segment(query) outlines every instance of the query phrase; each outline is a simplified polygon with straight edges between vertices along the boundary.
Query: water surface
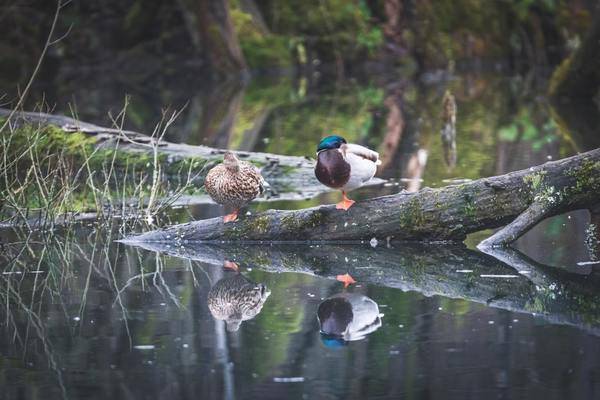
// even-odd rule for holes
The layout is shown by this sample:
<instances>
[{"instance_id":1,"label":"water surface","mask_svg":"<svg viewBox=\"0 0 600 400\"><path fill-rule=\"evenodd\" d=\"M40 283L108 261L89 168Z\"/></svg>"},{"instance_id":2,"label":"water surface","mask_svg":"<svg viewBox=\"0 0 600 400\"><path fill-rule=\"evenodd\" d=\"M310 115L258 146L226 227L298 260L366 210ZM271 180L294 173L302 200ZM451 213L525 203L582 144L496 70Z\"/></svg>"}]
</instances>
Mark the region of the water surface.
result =
<instances>
[{"instance_id":1,"label":"water surface","mask_svg":"<svg viewBox=\"0 0 600 400\"><path fill-rule=\"evenodd\" d=\"M532 262L530 274L519 274L511 266L477 252L459 247L424 247L405 245L393 249L339 246L247 249L239 248L168 250L163 254L113 243L109 232L82 228L76 234L49 243L16 241L4 247L2 285L3 317L0 376L6 398L187 398L504 398L594 398L600 389L600 325L596 276L554 275L551 270ZM382 325L357 342L329 341L320 334L316 314L320 301L345 291L364 295L378 303ZM263 284L270 293L257 316L241 322L237 330L227 331L224 321L213 316L207 305L210 288L241 273L250 282ZM334 277L348 270L359 282L346 290ZM224 270L221 259L236 259L241 271ZM488 275L516 275L512 278L495 278Z\"/></svg>"},{"instance_id":2,"label":"water surface","mask_svg":"<svg viewBox=\"0 0 600 400\"><path fill-rule=\"evenodd\" d=\"M600 394L600 316L595 268L578 264L592 259L584 240L589 214L582 211L546 220L516 243L519 252L496 258L470 249L489 232L472 235L467 241L468 248L406 245L303 247L140 249L113 242L126 232L93 225L81 226L54 235L2 233L0 375L5 398L264 398L332 399L453 398L597 398ZM173 82L173 88L141 91L130 88L129 128L150 132L163 105L187 106L167 139L178 142L312 157L320 137L334 132L379 151L385 164L379 174L387 183L352 193L355 199L445 185L516 170L570 155L598 146L583 124L573 126L544 98L544 85L531 79L489 73L435 74L414 80L373 77L349 80L339 85L325 79L253 81L247 86L209 88ZM321 335L316 315L320 302L343 291L364 295L378 304L382 325L355 342L331 341ZM242 321L237 330L228 331L224 321L215 317L208 306L209 290L220 282L238 279L240 273L249 284L263 284L270 293L256 316ZM106 105L119 110L124 88L112 86L101 89L81 82L62 85L56 93L71 93L83 120L107 124ZM455 158L444 149L440 135L441 97L448 88L455 94L459 108ZM339 201L339 194L328 193L307 201L252 203L250 212L271 208L295 208ZM173 213L172 222L222 215L217 205L202 205ZM349 271L359 283L346 289L334 278ZM236 261L239 273L223 268L224 261ZM47 99L56 102L58 111L69 109L57 99Z\"/></svg>"}]
</instances>

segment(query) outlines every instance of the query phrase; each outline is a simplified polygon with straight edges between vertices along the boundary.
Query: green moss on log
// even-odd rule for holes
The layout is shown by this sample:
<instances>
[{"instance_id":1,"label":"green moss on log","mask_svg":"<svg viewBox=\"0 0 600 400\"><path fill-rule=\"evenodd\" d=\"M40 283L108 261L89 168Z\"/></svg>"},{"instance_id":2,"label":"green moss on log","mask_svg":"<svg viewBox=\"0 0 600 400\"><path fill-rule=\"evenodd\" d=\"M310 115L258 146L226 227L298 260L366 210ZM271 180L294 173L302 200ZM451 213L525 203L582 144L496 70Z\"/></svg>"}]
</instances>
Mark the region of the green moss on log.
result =
<instances>
[{"instance_id":1,"label":"green moss on log","mask_svg":"<svg viewBox=\"0 0 600 400\"><path fill-rule=\"evenodd\" d=\"M595 162L587 159L582 162L580 167L571 169L568 173L571 176L575 178L575 183L571 190L571 194L579 194L584 191L593 190L600 190L600 162Z\"/></svg>"},{"instance_id":2,"label":"green moss on log","mask_svg":"<svg viewBox=\"0 0 600 400\"><path fill-rule=\"evenodd\" d=\"M418 198L414 197L410 199L400 214L400 227L409 227L420 226L424 224L425 218L422 206Z\"/></svg>"},{"instance_id":3,"label":"green moss on log","mask_svg":"<svg viewBox=\"0 0 600 400\"><path fill-rule=\"evenodd\" d=\"M313 211L305 218L300 219L290 215L283 216L281 219L281 223L286 231L294 232L298 232L303 231L308 229L312 229L322 224L324 219L324 213L320 210Z\"/></svg>"}]
</instances>

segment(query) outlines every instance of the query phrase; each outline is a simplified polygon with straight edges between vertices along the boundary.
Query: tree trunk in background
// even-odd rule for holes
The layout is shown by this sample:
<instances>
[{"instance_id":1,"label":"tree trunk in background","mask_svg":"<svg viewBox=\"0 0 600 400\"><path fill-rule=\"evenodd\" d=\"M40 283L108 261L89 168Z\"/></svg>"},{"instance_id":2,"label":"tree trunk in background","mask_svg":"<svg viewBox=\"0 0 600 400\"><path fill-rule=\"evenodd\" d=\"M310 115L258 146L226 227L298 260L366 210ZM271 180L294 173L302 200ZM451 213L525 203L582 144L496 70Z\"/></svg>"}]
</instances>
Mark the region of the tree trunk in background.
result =
<instances>
[{"instance_id":1,"label":"tree trunk in background","mask_svg":"<svg viewBox=\"0 0 600 400\"><path fill-rule=\"evenodd\" d=\"M178 0L191 36L202 48L207 56L211 69L213 79L237 74L244 75L247 67L239 42L230 17L228 0L215 1L211 0Z\"/></svg>"},{"instance_id":2,"label":"tree trunk in background","mask_svg":"<svg viewBox=\"0 0 600 400\"><path fill-rule=\"evenodd\" d=\"M386 97L384 104L388 111L386 122L386 133L380 150L382 163L379 170L385 170L391 165L399 147L401 142L405 126L405 122L401 106L402 104L402 100L401 89L393 89L391 93Z\"/></svg>"},{"instance_id":3,"label":"tree trunk in background","mask_svg":"<svg viewBox=\"0 0 600 400\"><path fill-rule=\"evenodd\" d=\"M394 178L399 177L405 184L406 191L415 192L420 189L428 155L427 150L420 146L420 129L413 116L409 114L410 107L404 107L403 93L406 88L401 84L388 87L384 104L387 109L385 136L382 144L378 149L382 163L378 169L379 176L387 178Z\"/></svg>"},{"instance_id":4,"label":"tree trunk in background","mask_svg":"<svg viewBox=\"0 0 600 400\"><path fill-rule=\"evenodd\" d=\"M600 91L600 6L597 6L592 24L589 31L577 51L560 65L555 72L550 87L551 94L556 98L582 98L587 101L597 95Z\"/></svg>"},{"instance_id":5,"label":"tree trunk in background","mask_svg":"<svg viewBox=\"0 0 600 400\"><path fill-rule=\"evenodd\" d=\"M402 15L403 11L402 0L384 0L384 8L386 19L383 29L386 39L386 47L389 52L395 55L400 55L403 53L402 26Z\"/></svg>"}]
</instances>

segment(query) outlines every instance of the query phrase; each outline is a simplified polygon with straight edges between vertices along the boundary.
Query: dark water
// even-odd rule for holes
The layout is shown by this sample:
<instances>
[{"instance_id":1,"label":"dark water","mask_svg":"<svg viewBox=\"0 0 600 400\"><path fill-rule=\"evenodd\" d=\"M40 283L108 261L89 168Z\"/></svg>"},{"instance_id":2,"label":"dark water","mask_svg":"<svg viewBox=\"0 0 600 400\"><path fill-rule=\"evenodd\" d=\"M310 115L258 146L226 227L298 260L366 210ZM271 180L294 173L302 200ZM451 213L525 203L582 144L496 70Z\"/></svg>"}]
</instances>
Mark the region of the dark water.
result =
<instances>
[{"instance_id":1,"label":"dark water","mask_svg":"<svg viewBox=\"0 0 600 400\"><path fill-rule=\"evenodd\" d=\"M596 398L600 390L600 318L596 277L561 276L532 263L528 274L519 274L506 264L465 248L399 246L395 249L351 247L233 249L193 249L184 253L193 260L146 251L110 242L114 236L88 228L50 243L28 242L5 245L4 256L18 261L2 263L8 267L2 276L3 327L0 345L3 398L458 398ZM320 334L316 314L320 301L343 292L366 295L378 304L382 324L361 340L345 342L328 341ZM211 287L236 278L238 273L222 269L222 258L235 259L245 279L264 284L270 293L257 317L241 322L238 331L228 332L224 322L215 318L207 305ZM348 271L359 283L345 290L334 277ZM481 277L508 274L515 278ZM229 287L235 298L236 284Z\"/></svg>"},{"instance_id":2,"label":"dark water","mask_svg":"<svg viewBox=\"0 0 600 400\"><path fill-rule=\"evenodd\" d=\"M589 221L588 212L576 212L543 222L516 244L521 253L486 255L471 249L489 231L471 236L465 248L398 244L393 248L364 246L153 249L160 253L114 243L124 232L96 227L80 227L48 238L3 234L1 289L0 381L3 398L300 398L304 399L379 398L468 398L600 398L600 298L598 273L593 266L577 264L590 260L584 233ZM284 80L252 83L246 87L197 88L193 85L132 91L128 127L150 132L162 105L189 103L169 135L170 140L228 148L312 156L319 138L332 131L380 151L385 165L380 174L388 183L352 194L357 199L503 173L563 157L598 146L583 124L574 125L544 99L544 85L529 78L479 73L450 76L440 73L405 81L371 77L337 85L326 80ZM317 313L320 302L341 292L365 295L379 306L378 312L364 316L367 333L352 341L329 340L320 334ZM219 283L240 299L243 283L251 289L265 285L268 295L257 315L241 322L236 331L228 331L223 320L215 318L208 306L210 289ZM81 119L106 124L106 103L118 110L124 87L72 85ZM441 97L447 88L457 96L458 114L456 162L444 149L440 136ZM252 204L251 211L269 208L294 208L338 201L339 195L331 192L307 201ZM211 205L191 208L180 220L221 215L221 209ZM348 271L359 283L346 289L334 278ZM223 269L224 259L237 262L241 273ZM69 109L56 98L58 110ZM372 325L379 313L381 324ZM67 85L57 92L71 92Z\"/></svg>"}]
</instances>

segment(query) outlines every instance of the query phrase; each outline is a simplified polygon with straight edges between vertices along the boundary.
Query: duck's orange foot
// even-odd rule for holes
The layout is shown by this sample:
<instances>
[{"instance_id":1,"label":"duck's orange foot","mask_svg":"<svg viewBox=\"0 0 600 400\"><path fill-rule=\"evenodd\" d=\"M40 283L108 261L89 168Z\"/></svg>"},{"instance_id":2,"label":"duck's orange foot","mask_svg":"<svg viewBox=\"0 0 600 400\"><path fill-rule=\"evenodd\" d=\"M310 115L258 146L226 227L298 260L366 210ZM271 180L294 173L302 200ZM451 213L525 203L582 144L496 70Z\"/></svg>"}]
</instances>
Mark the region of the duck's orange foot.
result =
<instances>
[{"instance_id":1,"label":"duck's orange foot","mask_svg":"<svg viewBox=\"0 0 600 400\"><path fill-rule=\"evenodd\" d=\"M223 222L226 223L236 221L238 217L238 213L237 212L233 212L235 213L228 214L223 217Z\"/></svg>"},{"instance_id":2,"label":"duck's orange foot","mask_svg":"<svg viewBox=\"0 0 600 400\"><path fill-rule=\"evenodd\" d=\"M344 196L344 199L340 202L336 204L336 209L347 210L355 203L355 201L347 198L347 197Z\"/></svg>"},{"instance_id":3,"label":"duck's orange foot","mask_svg":"<svg viewBox=\"0 0 600 400\"><path fill-rule=\"evenodd\" d=\"M357 282L347 273L343 275L338 275L337 274L336 279L344 284L344 288L347 288L349 285L354 284Z\"/></svg>"},{"instance_id":4,"label":"duck's orange foot","mask_svg":"<svg viewBox=\"0 0 600 400\"><path fill-rule=\"evenodd\" d=\"M236 271L234 272L239 272L239 267L235 262L231 261L225 260L223 264L223 268L229 270Z\"/></svg>"}]
</instances>

